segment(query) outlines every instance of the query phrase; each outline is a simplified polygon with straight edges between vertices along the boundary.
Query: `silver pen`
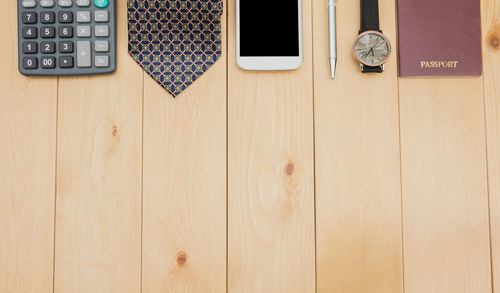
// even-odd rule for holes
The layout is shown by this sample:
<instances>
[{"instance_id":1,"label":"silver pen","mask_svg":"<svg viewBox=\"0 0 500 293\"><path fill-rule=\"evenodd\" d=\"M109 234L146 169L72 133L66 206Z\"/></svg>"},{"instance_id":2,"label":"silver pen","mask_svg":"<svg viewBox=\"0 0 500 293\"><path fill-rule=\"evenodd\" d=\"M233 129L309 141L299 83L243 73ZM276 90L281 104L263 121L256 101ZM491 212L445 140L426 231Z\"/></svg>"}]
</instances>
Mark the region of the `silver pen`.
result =
<instances>
[{"instance_id":1,"label":"silver pen","mask_svg":"<svg viewBox=\"0 0 500 293\"><path fill-rule=\"evenodd\" d=\"M336 42L337 44L336 33L336 0L328 0L328 7L329 41L329 61L331 74L331 78L334 79L335 77L336 66L337 56L337 49Z\"/></svg>"}]
</instances>

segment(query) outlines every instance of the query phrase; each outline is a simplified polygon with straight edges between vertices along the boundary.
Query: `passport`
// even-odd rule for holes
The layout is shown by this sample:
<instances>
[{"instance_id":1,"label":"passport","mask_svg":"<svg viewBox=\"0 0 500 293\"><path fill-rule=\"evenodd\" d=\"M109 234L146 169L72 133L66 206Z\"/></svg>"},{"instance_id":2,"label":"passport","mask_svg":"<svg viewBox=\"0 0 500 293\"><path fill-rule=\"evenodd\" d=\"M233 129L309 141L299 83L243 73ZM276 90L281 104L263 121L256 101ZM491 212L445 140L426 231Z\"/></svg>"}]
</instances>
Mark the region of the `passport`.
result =
<instances>
[{"instance_id":1,"label":"passport","mask_svg":"<svg viewBox=\"0 0 500 293\"><path fill-rule=\"evenodd\" d=\"M399 76L480 76L482 72L481 21L480 0L398 0L398 33L399 55Z\"/></svg>"}]
</instances>

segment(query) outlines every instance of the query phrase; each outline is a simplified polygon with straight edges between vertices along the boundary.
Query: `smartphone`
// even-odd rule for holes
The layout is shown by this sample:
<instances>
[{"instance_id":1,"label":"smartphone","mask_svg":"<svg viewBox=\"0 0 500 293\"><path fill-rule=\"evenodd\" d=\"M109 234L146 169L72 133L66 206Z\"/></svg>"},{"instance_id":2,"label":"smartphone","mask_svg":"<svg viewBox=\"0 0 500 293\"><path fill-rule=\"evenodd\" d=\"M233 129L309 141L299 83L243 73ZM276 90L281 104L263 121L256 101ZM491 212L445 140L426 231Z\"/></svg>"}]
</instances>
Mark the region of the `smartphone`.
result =
<instances>
[{"instance_id":1,"label":"smartphone","mask_svg":"<svg viewBox=\"0 0 500 293\"><path fill-rule=\"evenodd\" d=\"M302 32L302 0L236 0L236 15L237 63L242 69L249 70L293 70L298 68L302 65L303 59Z\"/></svg>"}]
</instances>

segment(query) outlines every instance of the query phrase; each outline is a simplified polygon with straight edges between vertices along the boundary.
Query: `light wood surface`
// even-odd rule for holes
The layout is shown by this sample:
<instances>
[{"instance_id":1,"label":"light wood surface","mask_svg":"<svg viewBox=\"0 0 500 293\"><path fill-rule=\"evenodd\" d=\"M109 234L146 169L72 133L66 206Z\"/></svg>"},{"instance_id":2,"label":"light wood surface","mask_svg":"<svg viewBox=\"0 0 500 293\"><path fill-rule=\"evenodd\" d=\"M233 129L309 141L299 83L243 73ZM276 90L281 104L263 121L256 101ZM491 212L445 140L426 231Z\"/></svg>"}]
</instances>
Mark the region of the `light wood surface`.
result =
<instances>
[{"instance_id":1,"label":"light wood surface","mask_svg":"<svg viewBox=\"0 0 500 293\"><path fill-rule=\"evenodd\" d=\"M223 29L223 53L218 62L212 67L178 98L174 100L148 75L144 75L145 82L144 97L144 138L143 251L143 293L168 292L196 292L217 293L226 291L226 81L226 19L225 14L222 19Z\"/></svg>"},{"instance_id":2,"label":"light wood surface","mask_svg":"<svg viewBox=\"0 0 500 293\"><path fill-rule=\"evenodd\" d=\"M431 79L430 80L408 79L400 79L401 151L403 212L405 292L491 292L490 271L487 183L483 93L482 78L452 79Z\"/></svg>"},{"instance_id":3,"label":"light wood surface","mask_svg":"<svg viewBox=\"0 0 500 293\"><path fill-rule=\"evenodd\" d=\"M0 293L32 292L51 293L53 289L54 216L57 97L57 80L48 78L33 79L24 77L18 73L17 50L17 3L13 1L6 1L0 13L0 37L4 40L0 50L0 198Z\"/></svg>"},{"instance_id":4,"label":"light wood surface","mask_svg":"<svg viewBox=\"0 0 500 293\"><path fill-rule=\"evenodd\" d=\"M343 293L352 292L402 292L401 202L400 181L398 111L397 58L390 60L383 75L368 75L360 73L359 66L351 56L352 48L357 32L347 28L359 26L359 17L351 17L360 11L359 1L338 1L338 74L334 82L329 78L328 51L327 24L326 1L314 1L314 55L316 154L316 200L318 292L324 293L333 292ZM391 40L395 40L396 31L395 14L395 1L384 0L380 2L381 28Z\"/></svg>"},{"instance_id":5,"label":"light wood surface","mask_svg":"<svg viewBox=\"0 0 500 293\"><path fill-rule=\"evenodd\" d=\"M313 106L311 24L311 1L303 0L304 64L299 70L285 73L244 72L235 64L235 5L229 6L229 14L228 113L228 292L289 292L315 292L314 188L313 155Z\"/></svg>"},{"instance_id":6,"label":"light wood surface","mask_svg":"<svg viewBox=\"0 0 500 293\"><path fill-rule=\"evenodd\" d=\"M128 55L127 46L126 5L125 1L119 1L117 6L118 16L118 68L115 74L98 78L89 77L59 78L58 110L56 222L55 263L55 293L83 293L93 292L126 293L139 292L141 282L141 210L142 104L142 71Z\"/></svg>"},{"instance_id":7,"label":"light wood surface","mask_svg":"<svg viewBox=\"0 0 500 293\"><path fill-rule=\"evenodd\" d=\"M383 75L362 75L350 52L359 24L359 1L338 1L339 57L336 80L328 79L326 0L304 0L304 64L298 71L275 73L244 72L235 63L235 0L225 2L222 57L210 70L175 100L145 74L127 54L126 0L118 0L118 71L112 75L74 78L26 78L17 72L17 14L15 1L6 1L0 15L2 45L0 49L0 267L0 293L128 293L185 292L276 293L342 292L473 293L500 291L500 0L482 0L483 26L484 75L479 78L397 78L397 54L392 56ZM380 0L382 27L397 50L395 1Z\"/></svg>"},{"instance_id":8,"label":"light wood surface","mask_svg":"<svg viewBox=\"0 0 500 293\"><path fill-rule=\"evenodd\" d=\"M491 252L493 273L492 275L494 288L494 292L500 292L500 1L490 0L486 0L482 2L483 20L483 33L484 43L483 47L484 63L484 84L487 144L487 148L489 179L490 218L491 236Z\"/></svg>"}]
</instances>

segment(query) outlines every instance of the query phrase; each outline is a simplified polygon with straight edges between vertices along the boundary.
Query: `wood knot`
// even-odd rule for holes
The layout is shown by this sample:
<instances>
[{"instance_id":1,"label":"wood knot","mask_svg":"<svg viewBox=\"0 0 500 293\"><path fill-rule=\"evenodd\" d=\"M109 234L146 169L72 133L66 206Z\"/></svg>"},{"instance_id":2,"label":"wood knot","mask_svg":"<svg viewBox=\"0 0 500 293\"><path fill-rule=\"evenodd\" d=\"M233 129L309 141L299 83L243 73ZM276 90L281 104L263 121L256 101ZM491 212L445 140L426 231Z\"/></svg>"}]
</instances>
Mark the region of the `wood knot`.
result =
<instances>
[{"instance_id":1,"label":"wood knot","mask_svg":"<svg viewBox=\"0 0 500 293\"><path fill-rule=\"evenodd\" d=\"M294 163L291 162L289 163L285 166L285 173L289 176L291 176L294 172L295 167Z\"/></svg>"},{"instance_id":2,"label":"wood knot","mask_svg":"<svg viewBox=\"0 0 500 293\"><path fill-rule=\"evenodd\" d=\"M490 46L494 48L494 49L498 49L499 45L500 47L500 42L498 37L496 36L492 36L490 39Z\"/></svg>"},{"instance_id":3,"label":"wood knot","mask_svg":"<svg viewBox=\"0 0 500 293\"><path fill-rule=\"evenodd\" d=\"M177 261L178 265L182 266L182 265L186 264L187 260L187 256L185 252L179 252L177 255Z\"/></svg>"},{"instance_id":4,"label":"wood knot","mask_svg":"<svg viewBox=\"0 0 500 293\"><path fill-rule=\"evenodd\" d=\"M115 125L113 125L112 128L112 135L113 137L117 137L119 134L119 130L117 126Z\"/></svg>"},{"instance_id":5,"label":"wood knot","mask_svg":"<svg viewBox=\"0 0 500 293\"><path fill-rule=\"evenodd\" d=\"M492 28L491 29L489 32L486 41L487 39L487 46L494 51L496 51L500 49L500 24L498 24Z\"/></svg>"}]
</instances>

